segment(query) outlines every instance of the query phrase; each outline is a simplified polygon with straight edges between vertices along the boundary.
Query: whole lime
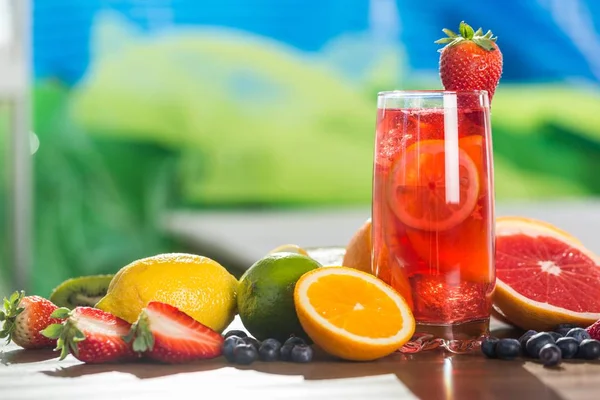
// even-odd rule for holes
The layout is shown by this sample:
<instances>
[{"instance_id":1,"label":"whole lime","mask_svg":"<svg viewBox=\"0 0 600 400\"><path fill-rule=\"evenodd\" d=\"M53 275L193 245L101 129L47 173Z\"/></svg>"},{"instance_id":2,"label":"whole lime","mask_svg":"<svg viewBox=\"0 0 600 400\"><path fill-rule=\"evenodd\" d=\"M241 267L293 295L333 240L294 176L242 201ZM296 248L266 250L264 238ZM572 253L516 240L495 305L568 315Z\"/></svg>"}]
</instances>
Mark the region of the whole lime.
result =
<instances>
[{"instance_id":1,"label":"whole lime","mask_svg":"<svg viewBox=\"0 0 600 400\"><path fill-rule=\"evenodd\" d=\"M294 303L294 291L295 285L299 278L306 273L322 266L315 260L302 254L284 252L270 254L254 263L240 278L237 295L238 312L242 322L247 330L257 339L262 341L268 338L274 338L282 342L291 336L298 336L310 342L310 339L301 326L296 313Z\"/></svg>"}]
</instances>

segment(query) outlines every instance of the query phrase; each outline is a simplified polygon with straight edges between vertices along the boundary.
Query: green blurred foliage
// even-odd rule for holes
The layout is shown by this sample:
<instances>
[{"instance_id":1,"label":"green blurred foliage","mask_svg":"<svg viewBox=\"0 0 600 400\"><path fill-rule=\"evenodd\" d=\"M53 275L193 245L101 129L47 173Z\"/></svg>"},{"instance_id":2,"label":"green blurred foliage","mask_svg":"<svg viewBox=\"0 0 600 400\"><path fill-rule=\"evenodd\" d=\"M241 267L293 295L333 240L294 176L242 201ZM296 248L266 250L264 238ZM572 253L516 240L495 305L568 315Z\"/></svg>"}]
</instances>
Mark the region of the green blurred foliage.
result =
<instances>
[{"instance_id":1,"label":"green blurred foliage","mask_svg":"<svg viewBox=\"0 0 600 400\"><path fill-rule=\"evenodd\" d=\"M330 47L321 58L299 53L277 43L211 31L196 31L128 43L124 40L119 51L97 58L85 80L72 89L56 81L38 81L34 89L34 129L41 143L35 157L34 292L45 295L62 280L79 275L114 272L134 259L182 248L161 229L162 218L171 210L183 207L289 207L370 205L376 98L377 90L412 87L439 89L436 79L416 83L404 69L401 52L370 53L368 46L349 47L373 58L361 71L344 71L346 40ZM501 85L494 99L492 118L497 200L565 198L599 195L600 117L600 93L559 85ZM0 265L0 274L7 272L6 265Z\"/></svg>"}]
</instances>

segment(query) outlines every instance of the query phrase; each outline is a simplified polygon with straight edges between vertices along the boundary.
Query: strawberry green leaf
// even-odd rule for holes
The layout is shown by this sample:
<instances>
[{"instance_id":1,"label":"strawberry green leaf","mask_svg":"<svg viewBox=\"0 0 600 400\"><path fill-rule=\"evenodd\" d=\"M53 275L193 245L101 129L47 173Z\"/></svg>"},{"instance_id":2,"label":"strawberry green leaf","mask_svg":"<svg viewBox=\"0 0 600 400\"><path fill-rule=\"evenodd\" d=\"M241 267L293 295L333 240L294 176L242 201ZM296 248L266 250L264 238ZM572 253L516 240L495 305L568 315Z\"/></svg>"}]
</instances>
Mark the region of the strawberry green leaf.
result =
<instances>
[{"instance_id":1,"label":"strawberry green leaf","mask_svg":"<svg viewBox=\"0 0 600 400\"><path fill-rule=\"evenodd\" d=\"M57 339L59 338L61 334L63 329L63 325L61 324L51 324L39 333L46 337L52 339Z\"/></svg>"},{"instance_id":2,"label":"strawberry green leaf","mask_svg":"<svg viewBox=\"0 0 600 400\"><path fill-rule=\"evenodd\" d=\"M494 44L496 42L497 38L493 36L491 30L488 30L484 36L482 28L478 28L475 32L472 27L461 20L459 27L459 35L448 29L445 28L441 30L449 36L442 38L433 43L446 45L441 49L437 51L442 52L445 48L457 45L463 42L471 41L487 51L494 51L496 48Z\"/></svg>"},{"instance_id":3,"label":"strawberry green leaf","mask_svg":"<svg viewBox=\"0 0 600 400\"><path fill-rule=\"evenodd\" d=\"M459 31L462 37L469 40L473 38L474 34L474 31L472 27L464 22L462 20L459 26Z\"/></svg>"},{"instance_id":4,"label":"strawberry green leaf","mask_svg":"<svg viewBox=\"0 0 600 400\"><path fill-rule=\"evenodd\" d=\"M62 307L57 309L51 314L51 318L62 319L66 319L69 315L70 311L68 308Z\"/></svg>"},{"instance_id":5,"label":"strawberry green leaf","mask_svg":"<svg viewBox=\"0 0 600 400\"><path fill-rule=\"evenodd\" d=\"M152 350L154 346L154 337L149 326L149 321L145 311L142 311L136 322L132 325L128 334L123 338L125 342L132 343L132 349L136 352L144 352Z\"/></svg>"},{"instance_id":6,"label":"strawberry green leaf","mask_svg":"<svg viewBox=\"0 0 600 400\"><path fill-rule=\"evenodd\" d=\"M458 36L458 34L449 29L445 28L443 28L442 31L450 38L454 38Z\"/></svg>"}]
</instances>

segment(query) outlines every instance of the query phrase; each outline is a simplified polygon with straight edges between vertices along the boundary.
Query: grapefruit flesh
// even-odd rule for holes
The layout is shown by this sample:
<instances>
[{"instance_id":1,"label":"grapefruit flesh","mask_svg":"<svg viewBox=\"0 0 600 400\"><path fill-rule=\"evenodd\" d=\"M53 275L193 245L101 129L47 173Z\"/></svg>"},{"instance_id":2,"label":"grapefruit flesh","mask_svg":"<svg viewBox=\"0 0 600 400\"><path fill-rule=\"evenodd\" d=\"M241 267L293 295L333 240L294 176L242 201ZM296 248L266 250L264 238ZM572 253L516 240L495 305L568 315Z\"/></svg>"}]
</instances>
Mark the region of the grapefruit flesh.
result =
<instances>
[{"instance_id":1,"label":"grapefruit flesh","mask_svg":"<svg viewBox=\"0 0 600 400\"><path fill-rule=\"evenodd\" d=\"M578 240L571 235L545 222L521 218L498 218L496 226L496 264L497 286L494 296L494 306L510 321L523 329L549 330L561 323L573 323L583 327L588 326L600 318L600 264L597 256L590 251Z\"/></svg>"}]
</instances>

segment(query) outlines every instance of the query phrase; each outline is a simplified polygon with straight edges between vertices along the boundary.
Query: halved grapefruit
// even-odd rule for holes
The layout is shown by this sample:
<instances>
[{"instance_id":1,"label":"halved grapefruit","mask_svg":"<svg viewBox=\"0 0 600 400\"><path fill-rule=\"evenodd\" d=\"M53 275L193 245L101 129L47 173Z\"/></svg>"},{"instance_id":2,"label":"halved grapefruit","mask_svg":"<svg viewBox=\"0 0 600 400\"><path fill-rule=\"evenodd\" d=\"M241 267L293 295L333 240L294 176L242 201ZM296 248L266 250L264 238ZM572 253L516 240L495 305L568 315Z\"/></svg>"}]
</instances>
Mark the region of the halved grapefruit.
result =
<instances>
[{"instance_id":1,"label":"halved grapefruit","mask_svg":"<svg viewBox=\"0 0 600 400\"><path fill-rule=\"evenodd\" d=\"M409 147L404 154L395 161L390 178L388 201L392 210L399 219L406 225L413 228L431 231L441 231L450 229L464 221L472 212L478 200L480 183L477 166L466 151L461 148L457 148L456 173L446 170L448 153L447 155L444 140L425 140L416 143Z\"/></svg>"},{"instance_id":2,"label":"halved grapefruit","mask_svg":"<svg viewBox=\"0 0 600 400\"><path fill-rule=\"evenodd\" d=\"M583 245L579 240L568 233L546 222L520 217L499 217L496 222L496 267L497 283L494 295L494 307L513 324L523 329L549 330L561 323L571 323L586 327L600 318L600 259Z\"/></svg>"}]
</instances>

